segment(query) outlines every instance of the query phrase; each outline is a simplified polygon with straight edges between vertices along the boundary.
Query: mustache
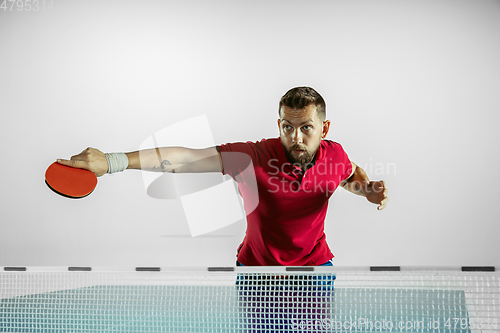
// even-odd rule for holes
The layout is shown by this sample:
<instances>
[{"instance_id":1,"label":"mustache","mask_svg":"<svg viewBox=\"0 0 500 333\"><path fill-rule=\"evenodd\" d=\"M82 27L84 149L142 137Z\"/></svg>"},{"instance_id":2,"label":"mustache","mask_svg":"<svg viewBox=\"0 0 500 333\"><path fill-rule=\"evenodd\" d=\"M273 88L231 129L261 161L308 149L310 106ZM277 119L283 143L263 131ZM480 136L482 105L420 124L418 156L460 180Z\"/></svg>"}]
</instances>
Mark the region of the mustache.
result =
<instances>
[{"instance_id":1,"label":"mustache","mask_svg":"<svg viewBox=\"0 0 500 333\"><path fill-rule=\"evenodd\" d=\"M300 144L295 144L291 146L290 149L291 150L302 150L307 151L307 147L299 145Z\"/></svg>"}]
</instances>

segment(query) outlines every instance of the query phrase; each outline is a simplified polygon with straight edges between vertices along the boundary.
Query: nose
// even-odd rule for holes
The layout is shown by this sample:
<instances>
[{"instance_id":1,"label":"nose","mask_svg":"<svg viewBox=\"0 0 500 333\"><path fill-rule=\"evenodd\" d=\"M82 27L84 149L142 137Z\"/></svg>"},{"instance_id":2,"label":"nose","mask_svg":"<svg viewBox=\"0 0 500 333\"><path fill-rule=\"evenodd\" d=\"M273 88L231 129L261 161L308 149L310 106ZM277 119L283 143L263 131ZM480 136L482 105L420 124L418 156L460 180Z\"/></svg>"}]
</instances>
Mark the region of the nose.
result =
<instances>
[{"instance_id":1,"label":"nose","mask_svg":"<svg viewBox=\"0 0 500 333\"><path fill-rule=\"evenodd\" d=\"M292 138L293 143L297 143L299 144L303 143L303 139L302 134L300 130L295 130L293 135Z\"/></svg>"}]
</instances>

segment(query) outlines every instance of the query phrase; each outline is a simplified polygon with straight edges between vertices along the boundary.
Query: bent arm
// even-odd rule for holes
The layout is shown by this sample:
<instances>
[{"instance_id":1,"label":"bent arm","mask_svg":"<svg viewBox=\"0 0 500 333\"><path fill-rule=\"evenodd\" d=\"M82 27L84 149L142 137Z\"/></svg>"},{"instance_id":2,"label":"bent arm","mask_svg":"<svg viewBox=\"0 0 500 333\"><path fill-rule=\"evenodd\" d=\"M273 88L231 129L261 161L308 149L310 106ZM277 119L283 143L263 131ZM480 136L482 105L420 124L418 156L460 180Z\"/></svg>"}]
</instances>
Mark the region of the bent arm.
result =
<instances>
[{"instance_id":1,"label":"bent arm","mask_svg":"<svg viewBox=\"0 0 500 333\"><path fill-rule=\"evenodd\" d=\"M370 183L369 178L364 170L358 166L353 162L351 162L352 166L352 171L350 176L343 181L340 185L345 189L350 192L361 196L365 196L363 188Z\"/></svg>"},{"instance_id":2,"label":"bent arm","mask_svg":"<svg viewBox=\"0 0 500 333\"><path fill-rule=\"evenodd\" d=\"M381 181L370 181L365 171L354 163L352 162L352 171L351 175L340 184L343 188L355 194L366 197L366 199L370 202L378 205L377 209L381 210L385 208L388 201L388 191L383 180Z\"/></svg>"},{"instance_id":3,"label":"bent arm","mask_svg":"<svg viewBox=\"0 0 500 333\"><path fill-rule=\"evenodd\" d=\"M194 149L182 147L163 147L161 148L155 148L126 153L129 161L129 165L127 169L139 169L149 171L162 172L185 173L222 172L218 150L214 147L199 149Z\"/></svg>"}]
</instances>

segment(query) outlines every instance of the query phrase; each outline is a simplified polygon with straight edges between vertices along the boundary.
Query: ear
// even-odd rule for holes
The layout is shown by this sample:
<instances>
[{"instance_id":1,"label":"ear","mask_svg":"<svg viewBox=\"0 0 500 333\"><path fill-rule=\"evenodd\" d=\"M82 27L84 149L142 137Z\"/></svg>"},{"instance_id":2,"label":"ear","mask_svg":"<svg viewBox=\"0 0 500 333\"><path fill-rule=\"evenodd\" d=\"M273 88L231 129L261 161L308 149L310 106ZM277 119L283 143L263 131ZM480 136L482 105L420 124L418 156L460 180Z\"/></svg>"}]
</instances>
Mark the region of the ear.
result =
<instances>
[{"instance_id":1,"label":"ear","mask_svg":"<svg viewBox=\"0 0 500 333\"><path fill-rule=\"evenodd\" d=\"M280 124L281 126L281 120L279 119L277 120L278 126L279 131L281 128Z\"/></svg>"},{"instance_id":2,"label":"ear","mask_svg":"<svg viewBox=\"0 0 500 333\"><path fill-rule=\"evenodd\" d=\"M322 139L326 138L327 135L329 131L330 125L331 124L329 120L325 120L323 123L322 131L322 135L321 137Z\"/></svg>"}]
</instances>

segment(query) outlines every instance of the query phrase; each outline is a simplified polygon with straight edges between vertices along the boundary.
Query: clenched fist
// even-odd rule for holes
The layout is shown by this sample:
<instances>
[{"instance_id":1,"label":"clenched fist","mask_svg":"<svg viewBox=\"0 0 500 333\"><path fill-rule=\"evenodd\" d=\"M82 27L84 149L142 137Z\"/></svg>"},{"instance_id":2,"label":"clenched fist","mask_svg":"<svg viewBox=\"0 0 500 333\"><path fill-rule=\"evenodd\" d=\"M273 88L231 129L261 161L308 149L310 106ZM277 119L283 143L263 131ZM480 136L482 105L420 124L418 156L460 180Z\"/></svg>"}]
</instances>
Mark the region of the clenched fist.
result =
<instances>
[{"instance_id":1,"label":"clenched fist","mask_svg":"<svg viewBox=\"0 0 500 333\"><path fill-rule=\"evenodd\" d=\"M385 208L388 201L388 190L385 186L385 182L383 181L371 181L367 184L364 185L363 190L364 193L369 202L380 205L376 209L381 210Z\"/></svg>"}]
</instances>

